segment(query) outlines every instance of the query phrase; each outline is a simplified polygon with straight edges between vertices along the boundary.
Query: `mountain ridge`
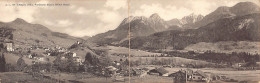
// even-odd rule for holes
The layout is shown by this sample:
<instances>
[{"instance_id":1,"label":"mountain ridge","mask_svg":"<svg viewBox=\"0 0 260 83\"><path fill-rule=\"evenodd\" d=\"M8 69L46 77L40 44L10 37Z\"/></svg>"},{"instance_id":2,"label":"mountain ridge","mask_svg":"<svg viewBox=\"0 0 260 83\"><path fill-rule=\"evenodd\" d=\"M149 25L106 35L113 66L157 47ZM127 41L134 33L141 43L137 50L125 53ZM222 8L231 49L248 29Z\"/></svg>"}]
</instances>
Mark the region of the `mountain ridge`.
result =
<instances>
[{"instance_id":1,"label":"mountain ridge","mask_svg":"<svg viewBox=\"0 0 260 83\"><path fill-rule=\"evenodd\" d=\"M13 36L13 40L12 40L16 46L21 47L27 47L33 45L53 46L59 45L63 47L68 47L77 41L81 40L81 39L74 37L68 35L68 34L57 32L52 31L46 27L42 25L38 24L33 24L29 23L24 20L20 18L18 18L13 21L9 22L1 22L0 25L1 28L4 28L15 29L11 32ZM64 42L65 41L67 42Z\"/></svg>"},{"instance_id":2,"label":"mountain ridge","mask_svg":"<svg viewBox=\"0 0 260 83\"><path fill-rule=\"evenodd\" d=\"M196 22L194 26L192 27L195 28L195 29L206 25L210 23L220 19L233 17L236 16L241 16L254 13L259 13L260 11L260 7L254 3L252 2L241 2L231 7L223 6L219 7L214 11L205 16L201 21Z\"/></svg>"},{"instance_id":3,"label":"mountain ridge","mask_svg":"<svg viewBox=\"0 0 260 83\"><path fill-rule=\"evenodd\" d=\"M260 13L253 13L255 14L250 14L242 16L237 16L233 18L228 18L220 19L198 29L178 30L173 30L155 33L149 36L132 38L131 41L131 48L136 49L164 49L170 46L174 49L183 49L187 46L193 44L195 44L201 42L210 42L229 41L260 41L259 30L260 32L259 25L260 27L259 21L260 17ZM126 46L126 42L125 42L120 45L122 46Z\"/></svg>"},{"instance_id":4,"label":"mountain ridge","mask_svg":"<svg viewBox=\"0 0 260 83\"><path fill-rule=\"evenodd\" d=\"M129 16L129 17L124 19L116 29L112 30L109 31L104 33L98 34L94 36L89 38L88 41L94 42L97 43L113 44L117 44L127 39L128 35L129 25L130 23L131 27L130 32L132 33L131 37L146 36L147 36L153 33L162 31L167 30L168 27L166 21L163 20L159 15L155 13L156 14L152 14L149 18L142 16ZM107 42L104 42L105 41Z\"/></svg>"}]
</instances>

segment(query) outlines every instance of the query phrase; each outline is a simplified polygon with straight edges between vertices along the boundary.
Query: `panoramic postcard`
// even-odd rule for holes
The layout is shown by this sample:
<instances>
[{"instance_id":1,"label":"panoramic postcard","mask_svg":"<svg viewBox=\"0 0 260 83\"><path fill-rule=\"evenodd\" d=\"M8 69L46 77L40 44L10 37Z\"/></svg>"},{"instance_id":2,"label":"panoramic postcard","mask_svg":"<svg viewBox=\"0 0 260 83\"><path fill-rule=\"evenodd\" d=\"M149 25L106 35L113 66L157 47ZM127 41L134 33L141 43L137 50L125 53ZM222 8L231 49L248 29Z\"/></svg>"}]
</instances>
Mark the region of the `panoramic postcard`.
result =
<instances>
[{"instance_id":1,"label":"panoramic postcard","mask_svg":"<svg viewBox=\"0 0 260 83\"><path fill-rule=\"evenodd\" d=\"M0 83L260 83L260 0L0 0Z\"/></svg>"}]
</instances>

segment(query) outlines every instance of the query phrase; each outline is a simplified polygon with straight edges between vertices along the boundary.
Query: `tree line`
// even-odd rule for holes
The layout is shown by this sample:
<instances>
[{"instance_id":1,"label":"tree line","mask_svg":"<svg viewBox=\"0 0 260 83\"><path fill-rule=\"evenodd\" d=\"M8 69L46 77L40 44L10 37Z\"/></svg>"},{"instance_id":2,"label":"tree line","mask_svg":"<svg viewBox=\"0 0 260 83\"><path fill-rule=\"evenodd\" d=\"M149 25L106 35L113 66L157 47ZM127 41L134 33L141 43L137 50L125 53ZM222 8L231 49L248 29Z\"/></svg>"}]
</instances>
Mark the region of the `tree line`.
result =
<instances>
[{"instance_id":1,"label":"tree line","mask_svg":"<svg viewBox=\"0 0 260 83\"><path fill-rule=\"evenodd\" d=\"M246 52L242 52L236 53L238 52L226 53L217 53L213 51L209 51L211 50L207 51L203 53L196 53L193 51L191 51L183 53L176 51L169 52L168 51L167 56L172 57L172 56L177 57L181 57L191 59L200 60L204 60L204 61L216 63L221 64L225 64L232 65L236 63L247 63L247 66L256 66L256 62L259 62L260 60L259 54L253 54Z\"/></svg>"},{"instance_id":2,"label":"tree line","mask_svg":"<svg viewBox=\"0 0 260 83\"><path fill-rule=\"evenodd\" d=\"M6 71L5 67L6 69L5 65L6 67L6 62L4 54L2 53L0 57L0 72L5 72Z\"/></svg>"}]
</instances>

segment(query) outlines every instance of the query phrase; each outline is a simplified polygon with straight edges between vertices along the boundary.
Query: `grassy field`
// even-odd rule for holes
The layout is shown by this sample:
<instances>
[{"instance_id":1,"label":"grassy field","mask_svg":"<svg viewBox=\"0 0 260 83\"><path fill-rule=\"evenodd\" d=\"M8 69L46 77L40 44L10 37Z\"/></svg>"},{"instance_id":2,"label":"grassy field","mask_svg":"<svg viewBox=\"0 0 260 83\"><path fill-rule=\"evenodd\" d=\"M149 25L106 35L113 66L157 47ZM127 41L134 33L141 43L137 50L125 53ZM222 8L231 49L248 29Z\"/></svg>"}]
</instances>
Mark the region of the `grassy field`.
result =
<instances>
[{"instance_id":1,"label":"grassy field","mask_svg":"<svg viewBox=\"0 0 260 83\"><path fill-rule=\"evenodd\" d=\"M123 58L124 59L128 58L129 57L116 56L111 54L117 53L115 54L124 54L128 55L129 51L129 49L125 47L121 47L109 46L105 46L107 47L101 46L103 47L94 47L94 49L99 49L108 50L108 56L109 56L111 60L118 60ZM143 62L142 63L147 59L149 62L154 59L156 58L152 57L142 57L140 56L155 55L161 55L161 53L155 53L143 51L141 50L131 49L130 52L131 55L134 55L134 57L131 57L130 60L133 61L140 60L140 58ZM158 60L165 59L169 59L174 60L172 61L178 64L183 64L194 63L196 62L198 64L207 64L208 62L197 60L189 59L178 57L157 57Z\"/></svg>"},{"instance_id":2,"label":"grassy field","mask_svg":"<svg viewBox=\"0 0 260 83\"><path fill-rule=\"evenodd\" d=\"M20 72L6 72L2 73L1 71L0 76L0 83L56 83L56 81L54 80L43 78L36 78L29 74Z\"/></svg>"},{"instance_id":3,"label":"grassy field","mask_svg":"<svg viewBox=\"0 0 260 83\"><path fill-rule=\"evenodd\" d=\"M162 60L160 61L165 60L171 60L172 62L172 63L180 65L183 64L190 64L194 63L202 65L203 64L208 64L209 62L198 60L189 59L178 57L157 57L156 56L157 60ZM148 63L151 63L151 61L155 60L155 57L131 57L131 61L133 61L140 60L142 64L146 64L145 63L147 59Z\"/></svg>"},{"instance_id":4,"label":"grassy field","mask_svg":"<svg viewBox=\"0 0 260 83\"><path fill-rule=\"evenodd\" d=\"M93 49L100 50L107 50L108 52L108 56L109 56L111 60L117 60L124 59L128 58L129 50L128 48L124 47L107 46L103 46L99 47L93 47ZM139 56L154 55L159 55L162 53L155 53L143 51L141 50L131 49L130 52L131 55L135 56ZM120 56L116 56L112 54L120 54L127 55L127 57Z\"/></svg>"},{"instance_id":5,"label":"grassy field","mask_svg":"<svg viewBox=\"0 0 260 83\"><path fill-rule=\"evenodd\" d=\"M185 48L185 50L190 51L190 50L194 51L195 49L195 51L204 52L208 50L210 50L218 52L230 53L233 52L248 52L253 54L258 53L259 55L260 51L259 48L260 48L259 44L260 42L255 42L241 41L237 42L231 41L220 41L222 42L210 43L202 42L190 45Z\"/></svg>"},{"instance_id":6,"label":"grassy field","mask_svg":"<svg viewBox=\"0 0 260 83\"><path fill-rule=\"evenodd\" d=\"M129 52L129 49L125 47L121 47L111 46L102 46L100 47L94 47L94 49L103 49L108 50L109 54L117 53L118 54L127 54L128 56ZM135 49L131 49L130 52L130 54L136 56L151 55L159 55L162 53L156 53L148 52L140 50Z\"/></svg>"},{"instance_id":7,"label":"grassy field","mask_svg":"<svg viewBox=\"0 0 260 83\"><path fill-rule=\"evenodd\" d=\"M114 78L112 77L107 77L109 78L104 77L100 77L94 76L90 74L86 73L72 73L74 74L68 73L63 73L57 74L45 73L44 76L47 76L52 77L48 79L44 78L36 78L29 74L20 72L6 72L4 73L0 73L0 78L2 83L17 83L15 82L22 83L56 83L57 81L58 80L63 81L66 83L129 83L129 77L122 77L126 80L125 81L117 82L119 81L114 81ZM241 81L253 81L251 82L246 82L249 83L260 83L257 81L260 81L259 78L260 72L259 70L255 71L230 71L219 69L208 69L204 68L206 69L191 69L195 71L197 70L201 70L204 72L210 72L216 74L220 74L225 75L230 78ZM165 77L153 75L147 75L143 77L135 76L134 76L130 78L130 83L173 83L173 81L174 81L172 77ZM184 68L166 68L167 71L173 72L177 71L181 69L186 69ZM219 81L215 81L211 83L237 83L235 82L227 82ZM187 82L190 83L204 83L202 82ZM51 79L57 79L56 81Z\"/></svg>"},{"instance_id":8,"label":"grassy field","mask_svg":"<svg viewBox=\"0 0 260 83\"><path fill-rule=\"evenodd\" d=\"M18 54L7 53L3 54L5 55L6 63L9 64L7 63L12 64L14 64L12 65L17 64L17 60L22 56ZM36 60L30 59L29 58L24 56L23 59L27 65L32 65L32 61L34 61ZM49 62L51 62L52 63L55 59L55 57L51 56L47 56L45 57L49 58Z\"/></svg>"},{"instance_id":9,"label":"grassy field","mask_svg":"<svg viewBox=\"0 0 260 83\"><path fill-rule=\"evenodd\" d=\"M205 72L210 72L212 73L225 75L230 78L235 79L241 81L245 80L256 81L260 81L260 70L253 70L241 71L237 71L223 70L208 68L203 68L205 69L200 69Z\"/></svg>"},{"instance_id":10,"label":"grassy field","mask_svg":"<svg viewBox=\"0 0 260 83\"><path fill-rule=\"evenodd\" d=\"M240 81L260 81L260 70L256 70L240 71L236 71L231 69L211 68L199 68L201 69L189 68L194 71L200 70L204 72L208 72L218 75L224 75L231 79L234 79ZM173 73L178 71L182 69L187 69L185 68L164 68L170 72L168 73Z\"/></svg>"},{"instance_id":11,"label":"grassy field","mask_svg":"<svg viewBox=\"0 0 260 83\"><path fill-rule=\"evenodd\" d=\"M18 59L22 56L20 55L19 55L8 53L3 54L5 55L6 63L12 64L16 64ZM23 57L23 61L24 60L26 64L31 65L33 60L25 57Z\"/></svg>"}]
</instances>

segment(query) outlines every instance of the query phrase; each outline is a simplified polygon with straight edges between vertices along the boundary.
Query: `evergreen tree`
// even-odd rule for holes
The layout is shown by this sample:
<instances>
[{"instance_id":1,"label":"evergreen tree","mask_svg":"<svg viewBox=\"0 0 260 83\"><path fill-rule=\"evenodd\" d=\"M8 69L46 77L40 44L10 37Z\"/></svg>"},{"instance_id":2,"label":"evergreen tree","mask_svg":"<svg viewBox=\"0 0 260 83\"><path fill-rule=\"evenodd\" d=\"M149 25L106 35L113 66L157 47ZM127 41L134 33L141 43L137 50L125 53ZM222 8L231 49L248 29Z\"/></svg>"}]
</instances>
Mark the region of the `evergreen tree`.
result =
<instances>
[{"instance_id":1,"label":"evergreen tree","mask_svg":"<svg viewBox=\"0 0 260 83\"><path fill-rule=\"evenodd\" d=\"M1 59L2 63L2 67L0 68L3 68L3 72L5 72L5 68L6 62L4 54L2 54L2 61Z\"/></svg>"},{"instance_id":2,"label":"evergreen tree","mask_svg":"<svg viewBox=\"0 0 260 83\"><path fill-rule=\"evenodd\" d=\"M24 69L27 65L23 59L22 58L21 56L17 61L17 70L19 71L23 71Z\"/></svg>"},{"instance_id":3,"label":"evergreen tree","mask_svg":"<svg viewBox=\"0 0 260 83\"><path fill-rule=\"evenodd\" d=\"M88 52L85 57L85 59L84 63L87 64L92 65L93 64L92 60L93 60L91 53Z\"/></svg>"},{"instance_id":4,"label":"evergreen tree","mask_svg":"<svg viewBox=\"0 0 260 83\"><path fill-rule=\"evenodd\" d=\"M3 72L3 60L1 55L0 58L0 72Z\"/></svg>"}]
</instances>

